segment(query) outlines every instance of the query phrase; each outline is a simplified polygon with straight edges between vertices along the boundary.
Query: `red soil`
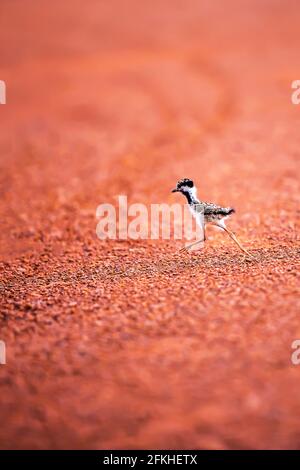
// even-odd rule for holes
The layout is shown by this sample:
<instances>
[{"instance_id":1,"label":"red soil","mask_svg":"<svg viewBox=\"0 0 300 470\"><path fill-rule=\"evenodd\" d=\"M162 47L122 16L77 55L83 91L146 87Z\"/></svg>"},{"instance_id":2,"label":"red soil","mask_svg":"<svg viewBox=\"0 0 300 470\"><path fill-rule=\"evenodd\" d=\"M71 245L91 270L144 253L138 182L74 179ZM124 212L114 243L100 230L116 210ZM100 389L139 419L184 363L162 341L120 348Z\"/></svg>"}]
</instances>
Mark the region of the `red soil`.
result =
<instances>
[{"instance_id":1,"label":"red soil","mask_svg":"<svg viewBox=\"0 0 300 470\"><path fill-rule=\"evenodd\" d=\"M82 0L42 2L35 0L2 0L0 26L1 77L7 83L7 105L0 106L1 122L0 148L1 162L1 290L0 339L7 343L7 365L0 367L1 403L0 448L299 448L300 434L299 367L291 365L291 342L300 337L299 314L299 238L296 234L299 206L300 107L291 104L291 81L300 78L300 10L296 3L258 0L220 2L185 0L147 2ZM202 198L237 208L230 224L255 259L248 262L229 238L211 231L204 251L180 256L178 241L99 241L95 235L97 206L103 202L114 202L117 194L127 194L130 202L183 202L180 196L168 193L180 177L195 178Z\"/></svg>"}]
</instances>

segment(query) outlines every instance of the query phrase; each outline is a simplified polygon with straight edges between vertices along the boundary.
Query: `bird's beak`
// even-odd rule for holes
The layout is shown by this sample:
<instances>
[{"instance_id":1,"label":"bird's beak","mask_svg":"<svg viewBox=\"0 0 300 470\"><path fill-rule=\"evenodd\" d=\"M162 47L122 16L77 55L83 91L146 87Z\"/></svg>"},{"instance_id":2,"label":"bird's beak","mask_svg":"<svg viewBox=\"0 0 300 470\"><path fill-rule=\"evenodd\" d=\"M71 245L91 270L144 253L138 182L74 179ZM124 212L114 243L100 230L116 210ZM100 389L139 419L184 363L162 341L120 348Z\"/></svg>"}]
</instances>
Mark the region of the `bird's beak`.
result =
<instances>
[{"instance_id":1,"label":"bird's beak","mask_svg":"<svg viewBox=\"0 0 300 470\"><path fill-rule=\"evenodd\" d=\"M172 193L176 192L180 192L179 191L177 188L173 188L175 189L172 189L171 193L172 191Z\"/></svg>"}]
</instances>

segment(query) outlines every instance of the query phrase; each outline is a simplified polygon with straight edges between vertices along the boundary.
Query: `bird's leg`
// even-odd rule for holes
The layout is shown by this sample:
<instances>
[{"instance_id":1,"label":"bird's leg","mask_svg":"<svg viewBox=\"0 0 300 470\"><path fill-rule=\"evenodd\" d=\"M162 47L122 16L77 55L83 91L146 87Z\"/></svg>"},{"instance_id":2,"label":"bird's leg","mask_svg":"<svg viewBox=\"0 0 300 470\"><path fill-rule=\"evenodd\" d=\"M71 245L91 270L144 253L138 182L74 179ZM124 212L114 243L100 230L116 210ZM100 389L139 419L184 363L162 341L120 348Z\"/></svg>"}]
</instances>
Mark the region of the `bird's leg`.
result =
<instances>
[{"instance_id":1,"label":"bird's leg","mask_svg":"<svg viewBox=\"0 0 300 470\"><path fill-rule=\"evenodd\" d=\"M205 242L206 238L205 229L205 227L203 227L203 239L201 240L196 241L186 246L185 246L181 249L178 251L183 252L188 251L189 249L198 244L201 243Z\"/></svg>"},{"instance_id":2,"label":"bird's leg","mask_svg":"<svg viewBox=\"0 0 300 470\"><path fill-rule=\"evenodd\" d=\"M252 257L252 255L245 249L242 246L238 240L234 233L227 229L227 227L225 225L217 224L217 226L225 231L230 237L239 247L245 254Z\"/></svg>"},{"instance_id":3,"label":"bird's leg","mask_svg":"<svg viewBox=\"0 0 300 470\"><path fill-rule=\"evenodd\" d=\"M194 246L198 244L203 242L203 240L197 240L197 241L190 244L186 246L185 246L178 251L181 252L187 251Z\"/></svg>"},{"instance_id":4,"label":"bird's leg","mask_svg":"<svg viewBox=\"0 0 300 470\"><path fill-rule=\"evenodd\" d=\"M202 240L198 240L188 245L183 247L183 248L179 250L179 252L183 252L187 251L194 246L200 243L201 243L205 242L206 238L205 227L204 223L202 228L203 230L203 236Z\"/></svg>"}]
</instances>

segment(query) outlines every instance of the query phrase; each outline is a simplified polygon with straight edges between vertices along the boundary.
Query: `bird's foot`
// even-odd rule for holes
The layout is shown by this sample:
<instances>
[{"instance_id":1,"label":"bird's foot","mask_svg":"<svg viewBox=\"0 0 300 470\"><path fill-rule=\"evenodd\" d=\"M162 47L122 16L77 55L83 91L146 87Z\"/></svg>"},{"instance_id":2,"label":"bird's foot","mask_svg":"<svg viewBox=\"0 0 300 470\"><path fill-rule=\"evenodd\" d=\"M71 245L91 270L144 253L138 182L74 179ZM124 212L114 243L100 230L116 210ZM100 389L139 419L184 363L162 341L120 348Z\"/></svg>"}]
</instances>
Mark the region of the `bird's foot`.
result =
<instances>
[{"instance_id":1,"label":"bird's foot","mask_svg":"<svg viewBox=\"0 0 300 470\"><path fill-rule=\"evenodd\" d=\"M188 253L189 249L189 248L185 246L183 247L179 250L179 253Z\"/></svg>"}]
</instances>

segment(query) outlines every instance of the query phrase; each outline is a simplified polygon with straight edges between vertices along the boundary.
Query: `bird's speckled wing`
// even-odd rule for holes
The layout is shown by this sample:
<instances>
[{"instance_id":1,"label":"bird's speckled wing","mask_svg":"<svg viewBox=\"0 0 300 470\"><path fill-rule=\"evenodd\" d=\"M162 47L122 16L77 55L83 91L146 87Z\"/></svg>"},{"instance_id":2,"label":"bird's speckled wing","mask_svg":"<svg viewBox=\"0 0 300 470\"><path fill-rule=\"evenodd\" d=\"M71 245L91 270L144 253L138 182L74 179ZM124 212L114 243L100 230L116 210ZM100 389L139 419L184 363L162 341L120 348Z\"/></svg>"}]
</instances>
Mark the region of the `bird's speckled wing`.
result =
<instances>
[{"instance_id":1,"label":"bird's speckled wing","mask_svg":"<svg viewBox=\"0 0 300 470\"><path fill-rule=\"evenodd\" d=\"M213 203L209 203L200 201L198 201L191 206L193 206L193 210L198 213L204 213L204 215L211 216L220 216L224 217L229 215L235 212L233 208L220 206Z\"/></svg>"},{"instance_id":2,"label":"bird's speckled wing","mask_svg":"<svg viewBox=\"0 0 300 470\"><path fill-rule=\"evenodd\" d=\"M204 205L204 215L207 216L220 216L225 217L235 212L236 211L232 208L228 207L224 207L211 203L203 203Z\"/></svg>"}]
</instances>

